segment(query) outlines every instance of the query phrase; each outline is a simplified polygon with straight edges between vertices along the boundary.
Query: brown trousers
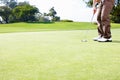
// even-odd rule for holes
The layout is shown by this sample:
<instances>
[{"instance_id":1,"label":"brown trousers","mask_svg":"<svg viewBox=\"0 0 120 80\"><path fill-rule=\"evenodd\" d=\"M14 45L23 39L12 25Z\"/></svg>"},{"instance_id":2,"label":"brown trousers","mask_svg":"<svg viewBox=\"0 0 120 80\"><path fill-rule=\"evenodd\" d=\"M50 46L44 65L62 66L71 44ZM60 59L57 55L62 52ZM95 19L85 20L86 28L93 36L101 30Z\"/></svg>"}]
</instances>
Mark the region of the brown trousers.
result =
<instances>
[{"instance_id":1,"label":"brown trousers","mask_svg":"<svg viewBox=\"0 0 120 80\"><path fill-rule=\"evenodd\" d=\"M112 9L114 5L114 0L104 0L104 2L100 2L100 7L98 9L97 21L98 23L98 34L102 37L107 38L111 38L111 32L110 27L111 27L110 23L110 19L109 16Z\"/></svg>"}]
</instances>

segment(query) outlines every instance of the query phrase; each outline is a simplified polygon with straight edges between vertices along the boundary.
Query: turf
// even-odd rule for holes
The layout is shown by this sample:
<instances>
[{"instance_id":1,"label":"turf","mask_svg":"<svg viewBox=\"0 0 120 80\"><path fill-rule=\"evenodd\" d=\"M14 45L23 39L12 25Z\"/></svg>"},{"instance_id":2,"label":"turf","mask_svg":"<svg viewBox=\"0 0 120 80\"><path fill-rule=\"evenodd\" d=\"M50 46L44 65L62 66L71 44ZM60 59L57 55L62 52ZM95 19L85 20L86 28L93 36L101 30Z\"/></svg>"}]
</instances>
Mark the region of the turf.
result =
<instances>
[{"instance_id":1,"label":"turf","mask_svg":"<svg viewBox=\"0 0 120 80\"><path fill-rule=\"evenodd\" d=\"M97 34L96 30L90 30L87 32L88 34L85 38L86 32L86 30L78 30L58 31L52 31L34 32L30 32L12 33L8 33L0 34L0 80L120 80L120 49L119 51L120 45L120 34L119 36L120 29L112 29L113 41L114 42L101 43L93 41L92 40L93 37L98 36L95 34ZM83 39L87 39L89 41L87 42L81 42L82 38Z\"/></svg>"},{"instance_id":2,"label":"turf","mask_svg":"<svg viewBox=\"0 0 120 80\"><path fill-rule=\"evenodd\" d=\"M0 24L0 33L4 33L17 32L32 32L47 31L57 31L60 30L58 31L69 30L79 30L92 29L96 29L96 25L95 25L91 23L85 22L58 22L54 23L20 23L6 24ZM113 29L120 28L120 24L116 24L112 23L112 27Z\"/></svg>"}]
</instances>

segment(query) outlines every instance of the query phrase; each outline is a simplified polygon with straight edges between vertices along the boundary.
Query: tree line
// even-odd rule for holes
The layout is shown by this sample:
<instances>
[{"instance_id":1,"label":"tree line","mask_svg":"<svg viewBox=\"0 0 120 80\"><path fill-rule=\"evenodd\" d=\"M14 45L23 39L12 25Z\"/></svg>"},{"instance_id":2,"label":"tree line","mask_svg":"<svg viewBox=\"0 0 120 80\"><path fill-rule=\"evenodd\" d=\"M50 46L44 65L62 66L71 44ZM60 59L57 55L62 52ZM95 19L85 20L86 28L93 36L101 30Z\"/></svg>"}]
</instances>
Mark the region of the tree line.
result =
<instances>
[{"instance_id":1,"label":"tree line","mask_svg":"<svg viewBox=\"0 0 120 80\"><path fill-rule=\"evenodd\" d=\"M60 17L55 15L58 13L56 12L53 6L49 11L49 13L41 13L38 8L34 6L29 4L30 3L25 1L23 2L17 2L17 0L0 0L0 4L3 6L0 6L0 18L1 16L0 21L0 23L6 23L21 22L48 22L59 21L60 19Z\"/></svg>"},{"instance_id":2,"label":"tree line","mask_svg":"<svg viewBox=\"0 0 120 80\"><path fill-rule=\"evenodd\" d=\"M54 7L51 8L48 13L41 13L38 8L34 6L29 4L29 2L17 2L17 0L0 0L0 23L6 23L21 22L47 22L60 21L60 17L55 15L57 15L57 13L54 8ZM116 23L120 23L120 0L115 0L115 5L111 13L110 17L112 22ZM92 7L93 0L84 0L88 7Z\"/></svg>"}]
</instances>

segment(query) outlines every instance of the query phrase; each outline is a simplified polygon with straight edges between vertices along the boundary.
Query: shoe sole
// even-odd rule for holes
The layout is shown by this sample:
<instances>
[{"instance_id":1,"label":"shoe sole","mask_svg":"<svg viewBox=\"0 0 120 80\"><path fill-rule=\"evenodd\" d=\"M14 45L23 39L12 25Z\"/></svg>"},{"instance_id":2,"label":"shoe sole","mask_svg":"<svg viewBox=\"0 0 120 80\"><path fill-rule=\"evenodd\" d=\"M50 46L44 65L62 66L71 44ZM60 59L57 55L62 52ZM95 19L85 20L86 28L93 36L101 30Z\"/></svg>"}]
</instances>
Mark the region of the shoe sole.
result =
<instances>
[{"instance_id":1,"label":"shoe sole","mask_svg":"<svg viewBox=\"0 0 120 80\"><path fill-rule=\"evenodd\" d=\"M92 40L95 41L99 41L97 40Z\"/></svg>"},{"instance_id":2,"label":"shoe sole","mask_svg":"<svg viewBox=\"0 0 120 80\"><path fill-rule=\"evenodd\" d=\"M97 41L100 42L112 42L112 40L107 40L105 41Z\"/></svg>"},{"instance_id":3,"label":"shoe sole","mask_svg":"<svg viewBox=\"0 0 120 80\"><path fill-rule=\"evenodd\" d=\"M93 39L93 41L98 41L98 39Z\"/></svg>"}]
</instances>

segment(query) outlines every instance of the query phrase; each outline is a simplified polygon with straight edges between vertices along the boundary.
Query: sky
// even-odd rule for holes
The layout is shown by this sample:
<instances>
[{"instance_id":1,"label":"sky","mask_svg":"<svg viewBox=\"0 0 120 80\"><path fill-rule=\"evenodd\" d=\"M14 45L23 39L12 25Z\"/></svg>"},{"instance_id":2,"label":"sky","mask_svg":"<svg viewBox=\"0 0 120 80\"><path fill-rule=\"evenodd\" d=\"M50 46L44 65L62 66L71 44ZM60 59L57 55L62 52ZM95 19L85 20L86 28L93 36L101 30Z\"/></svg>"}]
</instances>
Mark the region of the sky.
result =
<instances>
[{"instance_id":1,"label":"sky","mask_svg":"<svg viewBox=\"0 0 120 80\"><path fill-rule=\"evenodd\" d=\"M85 3L81 0L26 0L25 1L29 1L30 4L36 6L38 9L39 7L40 12L43 13L45 12L48 13L50 8L54 7L55 11L56 9L57 15L58 17L59 15L61 19L67 19L79 22L89 22L91 21L92 13L92 9L87 7ZM17 0L20 1L24 1L24 0Z\"/></svg>"}]
</instances>

